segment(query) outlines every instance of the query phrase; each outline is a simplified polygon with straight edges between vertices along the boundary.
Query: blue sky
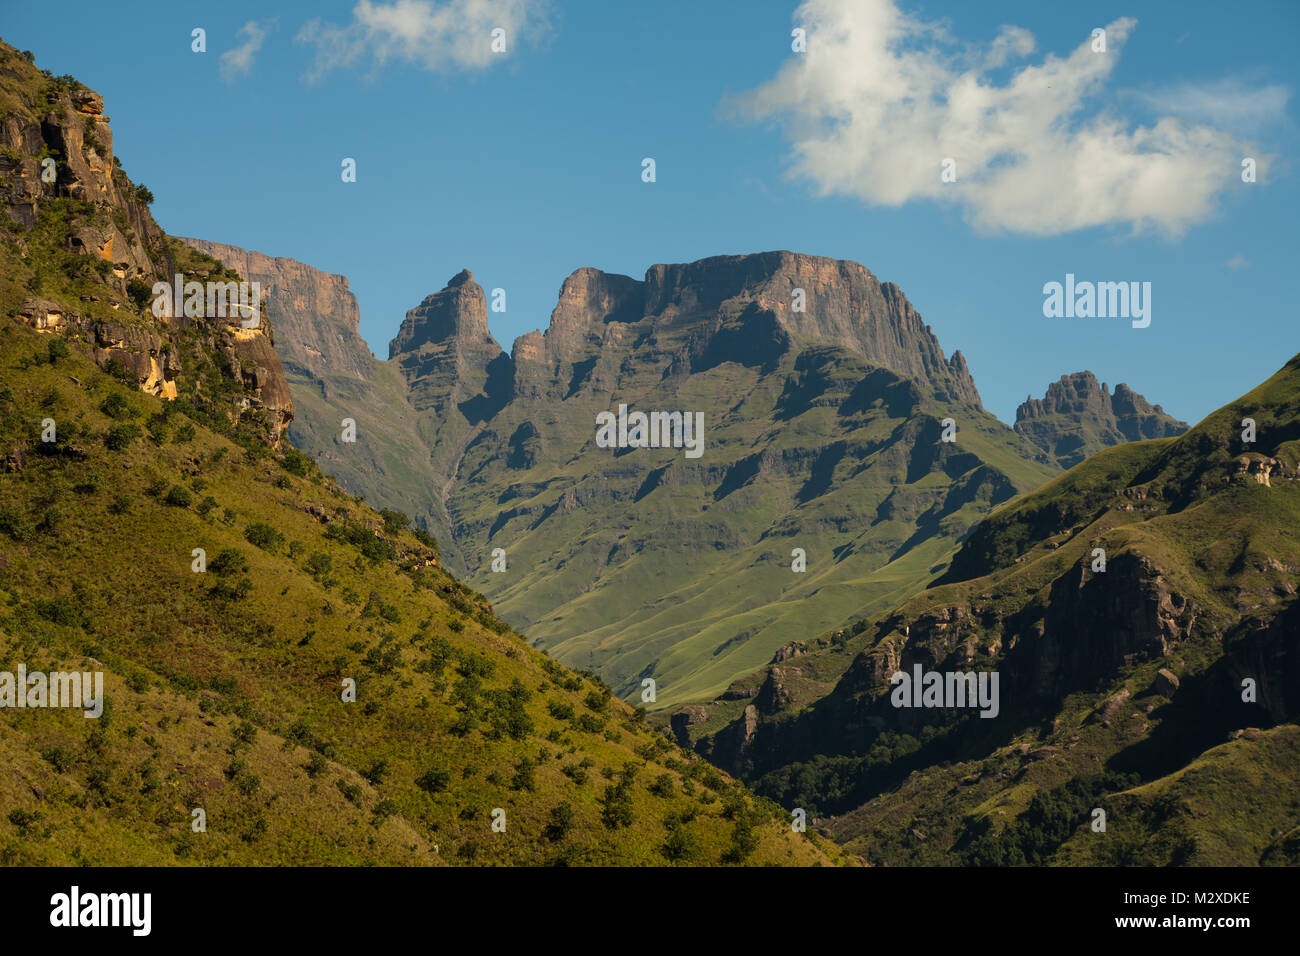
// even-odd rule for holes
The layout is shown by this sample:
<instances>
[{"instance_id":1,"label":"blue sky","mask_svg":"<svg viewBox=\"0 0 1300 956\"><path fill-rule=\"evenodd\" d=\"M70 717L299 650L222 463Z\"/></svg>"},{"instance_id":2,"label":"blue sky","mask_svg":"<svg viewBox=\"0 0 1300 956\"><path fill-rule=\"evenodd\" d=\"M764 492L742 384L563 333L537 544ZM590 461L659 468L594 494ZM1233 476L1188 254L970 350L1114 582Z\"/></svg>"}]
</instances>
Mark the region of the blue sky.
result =
<instances>
[{"instance_id":1,"label":"blue sky","mask_svg":"<svg viewBox=\"0 0 1300 956\"><path fill-rule=\"evenodd\" d=\"M507 313L488 315L493 334L507 350L517 335L546 325L563 278L582 265L641 277L648 265L778 248L856 260L902 288L949 352L964 351L988 408L1009 422L1018 403L1064 373L1089 368L1112 386L1122 381L1191 422L1264 380L1300 348L1294 274L1300 206L1295 101L1300 5L1292 2L1040 4L878 0L740 3L481 0L362 2L184 4L139 2L115 17L88 3L9 5L0 16L0 34L55 74L70 73L103 94L124 168L155 193L154 215L168 232L235 244L347 275L361 305L362 333L381 358L406 311L465 266L485 288L507 289ZM1122 319L1045 319L1042 286L1069 273L1086 280L1152 282L1152 325L1138 330ZM485 54L487 22L509 24L505 56ZM1079 52L1096 26L1109 29L1105 63ZM1258 182L1240 183L1238 156L1261 157ZM956 154L958 183L940 184L939 160ZM791 27L808 26L808 53L791 52ZM357 159L357 182L340 181L342 158ZM192 28L206 29L207 53L191 52ZM641 159L656 159L657 182L641 182ZM1047 93L1040 87L1045 67L1061 71Z\"/></svg>"}]
</instances>

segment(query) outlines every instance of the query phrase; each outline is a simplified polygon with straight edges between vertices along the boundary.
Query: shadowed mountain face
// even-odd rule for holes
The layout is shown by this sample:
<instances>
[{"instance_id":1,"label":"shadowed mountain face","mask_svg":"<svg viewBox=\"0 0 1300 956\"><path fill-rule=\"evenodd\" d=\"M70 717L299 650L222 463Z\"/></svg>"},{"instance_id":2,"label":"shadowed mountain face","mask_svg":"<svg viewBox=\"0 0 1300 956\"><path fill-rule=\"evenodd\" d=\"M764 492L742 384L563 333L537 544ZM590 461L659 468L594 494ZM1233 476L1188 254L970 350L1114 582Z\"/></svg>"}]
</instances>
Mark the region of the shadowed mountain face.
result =
<instances>
[{"instance_id":1,"label":"shadowed mountain face","mask_svg":"<svg viewBox=\"0 0 1300 956\"><path fill-rule=\"evenodd\" d=\"M765 670L736 683L714 705L680 708L671 720L680 737L772 798L834 817L828 829L849 847L879 863L1255 864L1297 862L1300 689L1300 540L1300 355L1271 379L1178 437L1137 442L1103 450L1038 490L1002 508L973 528L942 577L914 597L849 629L784 647ZM1000 707L990 720L968 707L896 707L893 674L925 671L998 674ZM1110 816L1104 839L1088 828L1097 806ZM1239 813L1245 787L1250 813ZM1247 417L1258 431L1242 433Z\"/></svg>"},{"instance_id":2,"label":"shadowed mountain face","mask_svg":"<svg viewBox=\"0 0 1300 956\"><path fill-rule=\"evenodd\" d=\"M962 533L993 506L1044 481L1055 468L1033 460L1038 450L982 409L971 375L959 352L950 359L900 291L855 263L778 252L651 267L643 281L584 268L565 279L547 331L521 335L508 355L488 332L486 295L466 270L410 311L390 344L390 358L365 370L352 351L321 346L345 336L316 328L286 348L300 410L293 437L351 490L409 512L439 539L447 561L492 599L500 613L559 659L600 672L625 696L638 699L645 678L657 681L657 705L708 696L762 664L789 638L900 599L940 570ZM703 445L697 458L682 447L599 447L597 415L627 409L703 416ZM272 317L324 296L286 281L268 301ZM356 327L347 307L314 322ZM339 441L339 421L357 420L356 445ZM957 423L956 441L942 441L945 417ZM505 571L491 571L494 549L504 550ZM303 357L309 345L324 356L313 366ZM306 326L290 316L278 324L293 331ZM241 249L221 257L244 262Z\"/></svg>"},{"instance_id":3,"label":"shadowed mountain face","mask_svg":"<svg viewBox=\"0 0 1300 956\"><path fill-rule=\"evenodd\" d=\"M1159 405L1153 406L1123 383L1117 385L1112 397L1105 383L1099 383L1091 371L1083 371L1062 377L1050 385L1043 399L1029 398L1017 408L1015 430L1043 450L1047 460L1069 469L1101 449L1125 442L1176 436L1188 430L1188 425L1167 415Z\"/></svg>"}]
</instances>

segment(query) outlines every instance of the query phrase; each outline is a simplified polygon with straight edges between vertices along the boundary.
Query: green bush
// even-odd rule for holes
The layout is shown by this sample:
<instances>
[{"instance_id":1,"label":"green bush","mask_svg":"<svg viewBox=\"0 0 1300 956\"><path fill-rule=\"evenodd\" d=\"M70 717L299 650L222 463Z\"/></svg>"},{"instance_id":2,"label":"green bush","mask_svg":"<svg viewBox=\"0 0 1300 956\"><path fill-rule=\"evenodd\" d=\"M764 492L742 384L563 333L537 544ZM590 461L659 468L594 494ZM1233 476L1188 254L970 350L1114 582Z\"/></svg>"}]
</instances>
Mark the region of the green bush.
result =
<instances>
[{"instance_id":1,"label":"green bush","mask_svg":"<svg viewBox=\"0 0 1300 956\"><path fill-rule=\"evenodd\" d=\"M152 285L138 278L133 278L127 281L127 292L137 309L144 310L153 301Z\"/></svg>"},{"instance_id":2,"label":"green bush","mask_svg":"<svg viewBox=\"0 0 1300 956\"><path fill-rule=\"evenodd\" d=\"M572 805L565 800L551 810L549 821L544 832L548 840L555 842L562 840L571 832L575 823L575 817Z\"/></svg>"},{"instance_id":3,"label":"green bush","mask_svg":"<svg viewBox=\"0 0 1300 956\"><path fill-rule=\"evenodd\" d=\"M548 713L557 720L572 720L575 712L572 706L566 702L560 701L549 701L547 705Z\"/></svg>"},{"instance_id":4,"label":"green bush","mask_svg":"<svg viewBox=\"0 0 1300 956\"><path fill-rule=\"evenodd\" d=\"M348 783L341 778L336 781L336 785L345 798L352 803L359 806L363 792L359 784Z\"/></svg>"},{"instance_id":5,"label":"green bush","mask_svg":"<svg viewBox=\"0 0 1300 956\"><path fill-rule=\"evenodd\" d=\"M607 785L600 800L602 821L609 829L617 829L621 827L629 827L633 822L633 804L629 784L624 781L617 784Z\"/></svg>"},{"instance_id":6,"label":"green bush","mask_svg":"<svg viewBox=\"0 0 1300 956\"><path fill-rule=\"evenodd\" d=\"M511 783L511 789L518 790L534 791L536 789L535 776L536 765L534 761L525 756L516 767L516 771Z\"/></svg>"},{"instance_id":7,"label":"green bush","mask_svg":"<svg viewBox=\"0 0 1300 956\"><path fill-rule=\"evenodd\" d=\"M141 436L142 431L138 426L131 424L118 424L110 427L104 437L104 444L110 451L121 451L125 449L135 440Z\"/></svg>"},{"instance_id":8,"label":"green bush","mask_svg":"<svg viewBox=\"0 0 1300 956\"><path fill-rule=\"evenodd\" d=\"M657 776L648 788L650 793L661 798L669 798L673 796L675 792L672 776L666 772Z\"/></svg>"},{"instance_id":9,"label":"green bush","mask_svg":"<svg viewBox=\"0 0 1300 956\"><path fill-rule=\"evenodd\" d=\"M390 534L395 534L406 529L410 523L410 519L402 512L392 509L384 508L379 513L384 523L385 531Z\"/></svg>"},{"instance_id":10,"label":"green bush","mask_svg":"<svg viewBox=\"0 0 1300 956\"><path fill-rule=\"evenodd\" d=\"M431 794L443 792L447 789L451 781L452 774L448 769L434 767L416 779L415 783L421 789Z\"/></svg>"},{"instance_id":11,"label":"green bush","mask_svg":"<svg viewBox=\"0 0 1300 956\"><path fill-rule=\"evenodd\" d=\"M129 369L116 357L109 357L104 366L104 372L123 385L132 389L139 389L139 380L133 369Z\"/></svg>"},{"instance_id":12,"label":"green bush","mask_svg":"<svg viewBox=\"0 0 1300 956\"><path fill-rule=\"evenodd\" d=\"M113 391L104 398L99 407L101 412L112 419L120 420L136 416L132 413L135 411L127 400L124 394L118 391Z\"/></svg>"},{"instance_id":13,"label":"green bush","mask_svg":"<svg viewBox=\"0 0 1300 956\"><path fill-rule=\"evenodd\" d=\"M18 510L11 508L0 508L0 530L15 541L21 543L33 540L36 534L36 527L31 519Z\"/></svg>"},{"instance_id":14,"label":"green bush","mask_svg":"<svg viewBox=\"0 0 1300 956\"><path fill-rule=\"evenodd\" d=\"M281 461L282 467L291 474L300 477L306 477L311 473L313 464L311 457L292 446L286 446Z\"/></svg>"},{"instance_id":15,"label":"green bush","mask_svg":"<svg viewBox=\"0 0 1300 956\"><path fill-rule=\"evenodd\" d=\"M310 778L314 778L325 772L328 768L328 762L321 754L313 752L310 756L307 764L303 768Z\"/></svg>"},{"instance_id":16,"label":"green bush","mask_svg":"<svg viewBox=\"0 0 1300 956\"><path fill-rule=\"evenodd\" d=\"M163 500L168 505L176 507L187 508L192 503L193 497L190 491L182 486L178 485L171 486Z\"/></svg>"},{"instance_id":17,"label":"green bush","mask_svg":"<svg viewBox=\"0 0 1300 956\"><path fill-rule=\"evenodd\" d=\"M263 522L253 522L246 527L244 533L245 538L252 544L261 549L276 554L284 540L284 536L272 526Z\"/></svg>"},{"instance_id":18,"label":"green bush","mask_svg":"<svg viewBox=\"0 0 1300 956\"><path fill-rule=\"evenodd\" d=\"M224 581L219 581L209 589L209 593L212 597L223 600L243 600L253 589L253 584L249 578L243 577L232 586Z\"/></svg>"},{"instance_id":19,"label":"green bush","mask_svg":"<svg viewBox=\"0 0 1300 956\"><path fill-rule=\"evenodd\" d=\"M699 844L693 833L680 824L671 828L662 849L664 855L669 861L680 862L694 858L699 853Z\"/></svg>"},{"instance_id":20,"label":"green bush","mask_svg":"<svg viewBox=\"0 0 1300 956\"><path fill-rule=\"evenodd\" d=\"M149 433L155 444L161 446L167 442L169 433L169 428L165 416L156 414L149 419L146 426Z\"/></svg>"}]
</instances>

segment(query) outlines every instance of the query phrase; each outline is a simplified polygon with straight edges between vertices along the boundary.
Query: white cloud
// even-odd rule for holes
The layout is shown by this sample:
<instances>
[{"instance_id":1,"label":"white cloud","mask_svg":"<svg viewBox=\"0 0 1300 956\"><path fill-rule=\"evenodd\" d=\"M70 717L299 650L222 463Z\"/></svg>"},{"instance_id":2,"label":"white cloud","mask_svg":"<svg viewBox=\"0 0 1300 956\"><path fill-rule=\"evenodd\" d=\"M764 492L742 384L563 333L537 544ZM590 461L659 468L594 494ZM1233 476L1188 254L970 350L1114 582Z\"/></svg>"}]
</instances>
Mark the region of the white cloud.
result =
<instances>
[{"instance_id":1,"label":"white cloud","mask_svg":"<svg viewBox=\"0 0 1300 956\"><path fill-rule=\"evenodd\" d=\"M484 68L504 57L492 50L492 30L504 29L507 56L522 39L534 39L546 26L544 0L395 0L389 3L360 0L354 8L352 22L344 26L313 20L303 26L296 40L316 46L315 61L307 79L315 81L334 68L349 66L373 59L374 65L381 66L393 60L404 61L424 69L437 72Z\"/></svg>"},{"instance_id":2,"label":"white cloud","mask_svg":"<svg viewBox=\"0 0 1300 956\"><path fill-rule=\"evenodd\" d=\"M249 21L239 30L239 35L247 37L243 44L223 53L220 58L219 68L222 78L228 82L239 76L248 74L251 70L255 54L260 50L266 37L275 27L277 21L272 19L265 21Z\"/></svg>"},{"instance_id":3,"label":"white cloud","mask_svg":"<svg viewBox=\"0 0 1300 956\"><path fill-rule=\"evenodd\" d=\"M1004 84L993 81L988 72L1023 60L1034 51L1034 37L1019 27L1004 27L992 43L946 52L944 27L905 15L892 0L805 0L793 20L807 30L807 53L793 56L772 80L729 101L746 119L776 119L792 146L790 174L810 181L821 195L847 195L874 205L897 206L919 198L956 203L978 230L1050 235L1096 226L1127 226L1136 231L1158 230L1175 236L1213 214L1218 194L1237 181L1244 147L1222 129L1161 115L1149 125L1136 125L1108 110L1106 84L1136 21L1125 17L1106 26L1107 53L1094 53L1089 30L1067 57L1046 53L1036 62L1013 65ZM941 182L941 161L955 159L958 182Z\"/></svg>"},{"instance_id":4,"label":"white cloud","mask_svg":"<svg viewBox=\"0 0 1300 956\"><path fill-rule=\"evenodd\" d=\"M1238 253L1232 258L1226 261L1227 268L1236 270L1245 268L1249 268L1252 264L1242 254Z\"/></svg>"}]
</instances>

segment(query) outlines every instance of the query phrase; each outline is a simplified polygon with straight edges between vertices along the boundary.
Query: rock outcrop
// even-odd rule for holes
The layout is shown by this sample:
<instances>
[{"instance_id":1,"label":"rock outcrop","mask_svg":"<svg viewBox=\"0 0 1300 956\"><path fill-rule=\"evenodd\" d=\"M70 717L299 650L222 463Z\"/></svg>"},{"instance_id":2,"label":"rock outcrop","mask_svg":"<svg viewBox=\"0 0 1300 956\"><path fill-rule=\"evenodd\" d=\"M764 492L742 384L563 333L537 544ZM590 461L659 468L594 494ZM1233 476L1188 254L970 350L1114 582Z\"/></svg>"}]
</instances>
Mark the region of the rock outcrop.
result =
<instances>
[{"instance_id":1,"label":"rock outcrop","mask_svg":"<svg viewBox=\"0 0 1300 956\"><path fill-rule=\"evenodd\" d=\"M1059 381L1050 384L1043 399L1029 398L1017 408L1015 429L1044 451L1046 457L1065 468L1071 467L1103 448L1124 442L1176 436L1186 432L1189 426L1165 413L1161 405L1152 405L1125 384L1117 385L1113 394L1089 370L1060 377Z\"/></svg>"},{"instance_id":2,"label":"rock outcrop","mask_svg":"<svg viewBox=\"0 0 1300 956\"><path fill-rule=\"evenodd\" d=\"M0 207L20 232L15 244L24 270L33 256L72 255L57 276L36 269L26 281L34 294L15 310L16 318L39 331L63 336L107 368L112 367L143 390L167 399L183 397L212 421L244 422L275 444L293 417L293 404L283 367L274 349L270 320L244 329L240 315L225 316L204 307L200 315L154 314L154 284L171 284L178 273L186 281L239 281L240 275L229 274L167 236L149 213L150 192L130 181L113 153L113 135L101 96L68 77L52 77L6 43L0 42L0 79L8 104L0 123ZM224 366L205 384L213 354L221 355Z\"/></svg>"},{"instance_id":3,"label":"rock outcrop","mask_svg":"<svg viewBox=\"0 0 1300 956\"><path fill-rule=\"evenodd\" d=\"M389 359L397 364L410 387L415 407L445 417L452 414L454 404L467 423L474 424L492 416L509 397L510 360L488 331L485 294L468 270L462 270L439 292L427 296L420 305L408 311L394 339L389 343Z\"/></svg>"}]
</instances>

